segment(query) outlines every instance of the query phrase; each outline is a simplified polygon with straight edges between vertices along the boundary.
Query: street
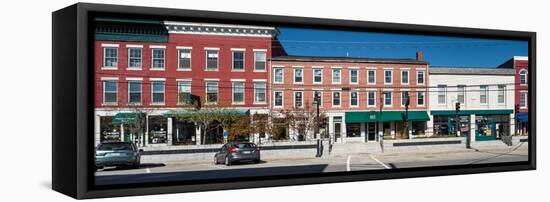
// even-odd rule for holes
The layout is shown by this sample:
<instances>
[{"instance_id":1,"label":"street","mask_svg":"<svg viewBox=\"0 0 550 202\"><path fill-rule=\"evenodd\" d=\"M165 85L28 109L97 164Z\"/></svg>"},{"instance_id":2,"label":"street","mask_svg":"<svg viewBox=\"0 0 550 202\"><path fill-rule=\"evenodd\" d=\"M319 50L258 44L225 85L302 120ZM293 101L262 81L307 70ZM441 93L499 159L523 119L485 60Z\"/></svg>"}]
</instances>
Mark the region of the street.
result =
<instances>
[{"instance_id":1,"label":"street","mask_svg":"<svg viewBox=\"0 0 550 202\"><path fill-rule=\"evenodd\" d=\"M226 178L274 175L287 175L313 173L387 169L452 165L462 165L507 162L528 161L527 144L519 144L512 147L497 149L480 149L448 151L421 151L397 153L361 153L342 155L330 155L326 154L321 158L266 159L257 164L249 163L242 163L230 166L226 166L221 164L217 165L210 161L196 161L156 163L142 164L140 169L108 168L96 172L96 185L124 184L131 183L158 182L189 180L220 179Z\"/></svg>"}]
</instances>

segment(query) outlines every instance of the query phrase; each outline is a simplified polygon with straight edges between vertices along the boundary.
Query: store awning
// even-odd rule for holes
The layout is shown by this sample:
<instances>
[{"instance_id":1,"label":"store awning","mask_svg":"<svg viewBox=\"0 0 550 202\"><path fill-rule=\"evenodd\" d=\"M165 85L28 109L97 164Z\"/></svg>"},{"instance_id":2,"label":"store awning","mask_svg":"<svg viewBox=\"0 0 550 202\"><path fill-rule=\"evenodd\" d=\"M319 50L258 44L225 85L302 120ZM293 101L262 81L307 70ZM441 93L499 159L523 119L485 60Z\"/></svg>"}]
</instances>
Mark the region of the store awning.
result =
<instances>
[{"instance_id":1,"label":"store awning","mask_svg":"<svg viewBox=\"0 0 550 202\"><path fill-rule=\"evenodd\" d=\"M468 115L472 114L487 115L501 115L510 114L514 111L512 110L504 109L501 109L497 110L462 110L457 114L460 115ZM431 113L433 115L456 115L456 111L454 110L432 110Z\"/></svg>"},{"instance_id":2,"label":"store awning","mask_svg":"<svg viewBox=\"0 0 550 202\"><path fill-rule=\"evenodd\" d=\"M213 109L203 108L203 109L196 111L198 110L178 109L174 110L170 110L163 115L166 117L185 117L191 114L196 113L213 113L230 114L234 114L238 116L247 116L251 113L249 109Z\"/></svg>"},{"instance_id":3,"label":"store awning","mask_svg":"<svg viewBox=\"0 0 550 202\"><path fill-rule=\"evenodd\" d=\"M345 112L345 123L360 123L377 122L398 121L402 121L404 115L407 111L381 111L383 112L375 111L366 111L362 112ZM408 120L413 121L428 121L429 119L428 113L425 111L408 111Z\"/></svg>"},{"instance_id":4,"label":"store awning","mask_svg":"<svg viewBox=\"0 0 550 202\"><path fill-rule=\"evenodd\" d=\"M521 112L517 114L517 118L519 122L525 123L528 122L529 119L528 112Z\"/></svg>"},{"instance_id":5,"label":"store awning","mask_svg":"<svg viewBox=\"0 0 550 202\"><path fill-rule=\"evenodd\" d=\"M123 124L134 123L139 114L138 113L130 112L122 112L118 113L113 117L112 122L114 124Z\"/></svg>"}]
</instances>

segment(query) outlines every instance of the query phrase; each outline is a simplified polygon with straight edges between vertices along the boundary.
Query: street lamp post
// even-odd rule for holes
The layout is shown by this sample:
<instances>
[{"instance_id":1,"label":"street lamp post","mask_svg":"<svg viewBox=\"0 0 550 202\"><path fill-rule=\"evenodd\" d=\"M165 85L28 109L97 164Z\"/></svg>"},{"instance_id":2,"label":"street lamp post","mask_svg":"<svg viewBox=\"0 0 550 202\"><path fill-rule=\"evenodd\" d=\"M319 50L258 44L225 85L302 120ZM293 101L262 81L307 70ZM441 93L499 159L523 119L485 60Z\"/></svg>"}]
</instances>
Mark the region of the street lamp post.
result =
<instances>
[{"instance_id":1,"label":"street lamp post","mask_svg":"<svg viewBox=\"0 0 550 202\"><path fill-rule=\"evenodd\" d=\"M317 149L317 153L316 157L321 157L323 153L323 138L321 134L320 133L320 110L319 112L320 104L320 97L317 97L317 95L314 99L314 103L312 103L316 105L316 132L319 138L318 137L317 143L318 141Z\"/></svg>"}]
</instances>

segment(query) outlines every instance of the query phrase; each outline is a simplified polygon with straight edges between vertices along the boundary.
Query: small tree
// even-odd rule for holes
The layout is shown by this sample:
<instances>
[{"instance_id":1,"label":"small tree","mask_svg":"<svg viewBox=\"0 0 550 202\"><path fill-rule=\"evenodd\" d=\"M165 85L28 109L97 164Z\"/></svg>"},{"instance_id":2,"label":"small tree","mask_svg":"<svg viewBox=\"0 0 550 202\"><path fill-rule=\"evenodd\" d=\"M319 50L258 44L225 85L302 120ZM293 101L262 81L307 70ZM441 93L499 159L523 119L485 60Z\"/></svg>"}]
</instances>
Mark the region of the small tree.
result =
<instances>
[{"instance_id":1,"label":"small tree","mask_svg":"<svg viewBox=\"0 0 550 202\"><path fill-rule=\"evenodd\" d=\"M125 123L129 125L131 134L137 134L137 144L138 146L142 146L145 140L143 140L144 132L144 130L148 127L146 126L147 120L147 114L150 114L152 111L152 109L145 108L139 105L130 103L128 106L130 109L131 113L135 114L134 115L134 117Z\"/></svg>"}]
</instances>

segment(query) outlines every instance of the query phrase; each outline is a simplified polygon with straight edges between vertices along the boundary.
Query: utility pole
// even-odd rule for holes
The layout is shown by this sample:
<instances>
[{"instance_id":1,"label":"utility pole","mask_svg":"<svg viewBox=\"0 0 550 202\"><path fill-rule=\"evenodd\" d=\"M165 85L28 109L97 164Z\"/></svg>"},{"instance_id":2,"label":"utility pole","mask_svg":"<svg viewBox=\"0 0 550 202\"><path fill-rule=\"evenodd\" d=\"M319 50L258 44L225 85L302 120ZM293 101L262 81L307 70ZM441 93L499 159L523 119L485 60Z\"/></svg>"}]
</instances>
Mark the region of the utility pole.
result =
<instances>
[{"instance_id":1,"label":"utility pole","mask_svg":"<svg viewBox=\"0 0 550 202\"><path fill-rule=\"evenodd\" d=\"M456 126L456 130L457 134L459 133L460 129L460 124L459 115L458 115L460 111L460 107L461 103L460 102L456 102L455 105L455 110L456 114L455 118ZM471 141L471 134L467 134L469 135L466 135L466 149L471 149L470 143Z\"/></svg>"},{"instance_id":2,"label":"utility pole","mask_svg":"<svg viewBox=\"0 0 550 202\"><path fill-rule=\"evenodd\" d=\"M379 111L379 119L381 123L382 121L382 114L383 102L383 98L384 94L382 90L380 88L380 94ZM382 132L379 136L379 141L382 154L383 152L384 154L383 139L384 134L383 127L383 122L382 124L382 128L380 129L379 127L379 132L381 129Z\"/></svg>"},{"instance_id":3,"label":"utility pole","mask_svg":"<svg viewBox=\"0 0 550 202\"><path fill-rule=\"evenodd\" d=\"M409 134L408 114L409 104L410 106L410 100L409 93L407 92L405 92L405 108L406 110L403 118L405 130L404 132L406 133L409 139L413 139L411 137L411 134Z\"/></svg>"},{"instance_id":4,"label":"utility pole","mask_svg":"<svg viewBox=\"0 0 550 202\"><path fill-rule=\"evenodd\" d=\"M321 157L323 153L323 138L321 134L320 133L320 110L319 112L320 104L320 97L315 96L314 101L315 106L316 104L316 132L319 137L319 138L317 141L318 145L317 146L317 153L316 157Z\"/></svg>"}]
</instances>

